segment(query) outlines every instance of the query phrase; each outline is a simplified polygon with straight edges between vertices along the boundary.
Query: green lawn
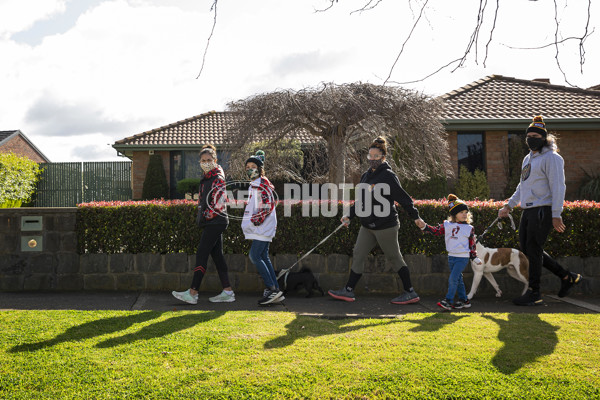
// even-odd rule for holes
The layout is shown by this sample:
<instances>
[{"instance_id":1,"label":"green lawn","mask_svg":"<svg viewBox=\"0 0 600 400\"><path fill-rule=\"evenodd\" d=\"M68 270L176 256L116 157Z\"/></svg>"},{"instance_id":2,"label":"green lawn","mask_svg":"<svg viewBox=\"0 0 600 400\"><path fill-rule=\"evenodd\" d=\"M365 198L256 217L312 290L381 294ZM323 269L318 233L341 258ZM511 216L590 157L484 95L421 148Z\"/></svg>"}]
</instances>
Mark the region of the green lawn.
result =
<instances>
[{"instance_id":1,"label":"green lawn","mask_svg":"<svg viewBox=\"0 0 600 400\"><path fill-rule=\"evenodd\" d=\"M0 399L71 398L133 398L156 399L179 398L281 399L296 398L339 398L362 399L397 398L530 398L581 399L600 398L600 314L484 314L468 313L410 314L398 319L331 320L300 316L290 313L262 311L250 312L0 311Z\"/></svg>"}]
</instances>

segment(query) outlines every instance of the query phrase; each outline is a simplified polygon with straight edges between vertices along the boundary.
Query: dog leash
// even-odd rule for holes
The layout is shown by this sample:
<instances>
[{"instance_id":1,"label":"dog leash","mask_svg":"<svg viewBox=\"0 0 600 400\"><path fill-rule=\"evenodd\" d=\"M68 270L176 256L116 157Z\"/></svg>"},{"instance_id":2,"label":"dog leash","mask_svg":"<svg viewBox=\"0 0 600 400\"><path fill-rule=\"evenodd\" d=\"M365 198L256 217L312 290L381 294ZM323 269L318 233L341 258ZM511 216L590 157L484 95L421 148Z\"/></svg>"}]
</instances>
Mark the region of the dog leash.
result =
<instances>
[{"instance_id":1,"label":"dog leash","mask_svg":"<svg viewBox=\"0 0 600 400\"><path fill-rule=\"evenodd\" d=\"M315 249L326 241L342 227L345 225L342 222L337 228L310 250L307 252L291 266L289 268L281 270L276 278L279 279L284 275L285 275L284 282L284 288L287 287L287 278L291 269L295 266L303 259L315 250Z\"/></svg>"},{"instance_id":2,"label":"dog leash","mask_svg":"<svg viewBox=\"0 0 600 400\"><path fill-rule=\"evenodd\" d=\"M492 227L496 224L500 230L503 228L502 222L499 221L499 217L497 217L485 230L482 234L477 236L476 243L480 243L479 242ZM516 227L513 218L511 214L508 215L508 216L510 220L512 229L516 231Z\"/></svg>"}]
</instances>

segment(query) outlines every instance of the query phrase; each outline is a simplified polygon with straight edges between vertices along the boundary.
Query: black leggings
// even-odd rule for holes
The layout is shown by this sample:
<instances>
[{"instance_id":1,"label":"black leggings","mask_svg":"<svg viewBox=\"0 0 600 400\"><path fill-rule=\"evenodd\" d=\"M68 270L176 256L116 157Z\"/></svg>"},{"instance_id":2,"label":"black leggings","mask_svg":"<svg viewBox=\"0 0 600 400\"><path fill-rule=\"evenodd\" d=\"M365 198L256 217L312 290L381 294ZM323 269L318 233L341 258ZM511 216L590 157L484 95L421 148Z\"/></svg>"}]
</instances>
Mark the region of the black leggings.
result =
<instances>
[{"instance_id":1,"label":"black leggings","mask_svg":"<svg viewBox=\"0 0 600 400\"><path fill-rule=\"evenodd\" d=\"M522 250L528 258L529 262L529 285L533 291L539 292L540 286L541 270L542 266L550 271L562 279L569 273L564 268L553 259L542 249L553 226L552 221L552 214L550 205L539 207L524 209L520 221L519 232L520 246Z\"/></svg>"},{"instance_id":2,"label":"black leggings","mask_svg":"<svg viewBox=\"0 0 600 400\"><path fill-rule=\"evenodd\" d=\"M200 241L196 255L196 260L191 289L198 290L205 274L209 255L213 258L223 288L230 287L228 272L228 268L223 253L223 241L222 234L228 226L224 224L214 224L205 226L201 235Z\"/></svg>"}]
</instances>

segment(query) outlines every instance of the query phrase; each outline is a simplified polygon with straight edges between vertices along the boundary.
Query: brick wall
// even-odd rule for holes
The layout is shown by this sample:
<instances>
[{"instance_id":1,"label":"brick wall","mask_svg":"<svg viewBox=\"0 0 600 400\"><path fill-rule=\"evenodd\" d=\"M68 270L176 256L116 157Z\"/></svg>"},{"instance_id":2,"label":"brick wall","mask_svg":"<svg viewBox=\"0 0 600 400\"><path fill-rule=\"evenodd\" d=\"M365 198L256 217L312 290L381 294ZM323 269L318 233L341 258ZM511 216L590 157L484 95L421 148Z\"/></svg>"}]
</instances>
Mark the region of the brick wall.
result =
<instances>
[{"instance_id":1,"label":"brick wall","mask_svg":"<svg viewBox=\"0 0 600 400\"><path fill-rule=\"evenodd\" d=\"M576 200L579 189L585 177L585 171L589 174L596 175L600 174L600 131L562 131L558 133L558 146L560 150L559 154L565 159L565 176L567 187L566 198L569 200Z\"/></svg>"},{"instance_id":2,"label":"brick wall","mask_svg":"<svg viewBox=\"0 0 600 400\"><path fill-rule=\"evenodd\" d=\"M23 139L20 135L16 135L9 140L0 147L0 153L7 153L11 152L17 155L29 158L30 159L35 162L40 163L46 162L46 160L36 151L31 147L27 141Z\"/></svg>"},{"instance_id":3,"label":"brick wall","mask_svg":"<svg viewBox=\"0 0 600 400\"><path fill-rule=\"evenodd\" d=\"M98 290L108 291L181 290L189 288L196 255L183 253L167 254L78 254L75 230L77 208L19 208L15 209L0 209L0 276L0 291L65 291ZM405 259L410 268L413 285L419 293L443 295L447 289L448 269L446 255L427 256L406 254ZM322 255L310 254L295 268L310 267L323 289L340 288L346 283L352 260L350 256L338 254ZM358 293L376 293L395 294L402 290L398 276L384 256L369 256L366 261L365 272L356 289ZM261 292L264 286L254 266L244 254L229 254L225 256L228 264L232 286L239 292ZM574 294L600 295L600 257L585 258L568 257L558 260L567 268L584 274L586 279L574 289ZM502 271L494 275L505 295L517 295L522 289L522 285ZM221 288L214 263L210 258L201 291L218 292ZM43 230L38 232L21 232L21 220L22 216L43 216ZM22 236L39 235L43 240L39 252L22 252L21 247ZM276 269L288 268L296 262L297 254L278 254L271 257ZM558 279L545 270L542 276L542 288L545 294L558 291L560 283ZM493 289L483 280L478 292L493 295ZM472 279L472 274L468 268L464 275L468 288Z\"/></svg>"},{"instance_id":4,"label":"brick wall","mask_svg":"<svg viewBox=\"0 0 600 400\"><path fill-rule=\"evenodd\" d=\"M504 199L503 193L507 183L508 140L508 132L504 131L487 131L484 136L486 155L487 178L490 189L490 197L494 199Z\"/></svg>"},{"instance_id":5,"label":"brick wall","mask_svg":"<svg viewBox=\"0 0 600 400\"><path fill-rule=\"evenodd\" d=\"M132 159L132 195L134 200L138 200L142 198L143 185L145 178L150 156L148 151L134 151ZM161 155L168 184L170 185L170 151L156 151L155 154Z\"/></svg>"}]
</instances>

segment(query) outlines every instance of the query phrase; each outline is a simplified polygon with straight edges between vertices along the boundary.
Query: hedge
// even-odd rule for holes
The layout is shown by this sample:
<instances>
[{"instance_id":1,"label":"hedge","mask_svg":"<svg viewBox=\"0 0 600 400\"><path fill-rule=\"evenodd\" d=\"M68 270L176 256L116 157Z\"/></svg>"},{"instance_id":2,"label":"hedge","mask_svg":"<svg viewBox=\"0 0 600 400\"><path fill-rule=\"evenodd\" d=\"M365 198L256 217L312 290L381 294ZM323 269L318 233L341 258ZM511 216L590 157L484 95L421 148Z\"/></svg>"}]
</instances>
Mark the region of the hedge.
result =
<instances>
[{"instance_id":1,"label":"hedge","mask_svg":"<svg viewBox=\"0 0 600 400\"><path fill-rule=\"evenodd\" d=\"M187 200L124 202L102 202L82 204L78 206L77 221L78 249L80 253L195 253L201 231L195 224L196 202ZM595 257L600 256L600 203L589 201L565 202L563 218L567 228L566 233L551 232L544 250L556 257L567 256ZM336 217L302 217L302 204L291 205L291 216L284 217L284 205L282 201L277 205L278 229L270 249L273 254L302 254L314 246L337 227L343 211L340 201ZM400 208L399 243L404 254L445 254L443 238L423 234ZM326 242L315 250L315 254L344 254L351 255L359 228L359 223L356 217L347 229L341 229ZM229 207L230 224L224 235L224 253L247 254L250 242L244 239L239 219L243 211L243 204L238 204L237 208ZM497 216L497 212L504 202L482 201L467 201L473 214L476 233L481 234ZM503 230L492 227L481 242L488 247L518 247L518 232L511 230L509 220L505 218ZM447 202L434 200L421 200L414 202L423 219L431 225L437 225L447 218ZM517 208L512 212L518 229L521 210Z\"/></svg>"}]
</instances>

